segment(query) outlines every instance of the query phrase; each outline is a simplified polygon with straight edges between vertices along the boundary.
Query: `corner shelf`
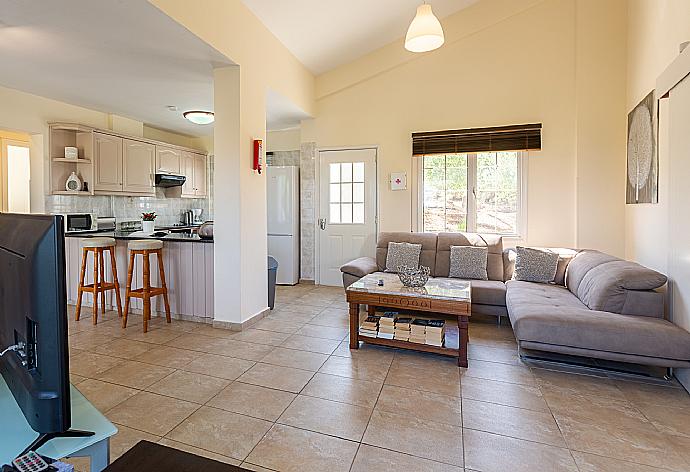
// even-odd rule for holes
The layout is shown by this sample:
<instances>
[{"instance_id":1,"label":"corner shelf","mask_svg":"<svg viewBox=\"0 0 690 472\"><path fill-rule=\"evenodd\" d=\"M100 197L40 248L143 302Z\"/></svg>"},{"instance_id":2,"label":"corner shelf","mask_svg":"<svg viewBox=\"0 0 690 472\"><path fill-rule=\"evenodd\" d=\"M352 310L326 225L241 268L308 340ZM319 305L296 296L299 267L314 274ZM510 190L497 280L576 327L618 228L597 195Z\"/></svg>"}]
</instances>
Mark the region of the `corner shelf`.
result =
<instances>
[{"instance_id":1,"label":"corner shelf","mask_svg":"<svg viewBox=\"0 0 690 472\"><path fill-rule=\"evenodd\" d=\"M85 191L81 190L81 191L60 190L59 190L55 190L51 192L54 195L92 195L91 191Z\"/></svg>"},{"instance_id":2,"label":"corner shelf","mask_svg":"<svg viewBox=\"0 0 690 472\"><path fill-rule=\"evenodd\" d=\"M64 163L77 164L90 164L93 162L89 159L85 159L81 158L77 159L72 159L61 157L53 157L52 160L54 162Z\"/></svg>"}]
</instances>

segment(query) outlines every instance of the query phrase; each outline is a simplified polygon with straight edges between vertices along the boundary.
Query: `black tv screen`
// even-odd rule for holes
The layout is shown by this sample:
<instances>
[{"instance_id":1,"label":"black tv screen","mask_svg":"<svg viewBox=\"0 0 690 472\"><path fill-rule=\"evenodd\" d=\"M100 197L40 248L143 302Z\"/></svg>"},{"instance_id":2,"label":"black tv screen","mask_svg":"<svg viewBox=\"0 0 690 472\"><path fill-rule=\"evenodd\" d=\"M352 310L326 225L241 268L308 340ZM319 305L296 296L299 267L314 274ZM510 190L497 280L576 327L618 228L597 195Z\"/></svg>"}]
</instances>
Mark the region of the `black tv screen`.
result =
<instances>
[{"instance_id":1,"label":"black tv screen","mask_svg":"<svg viewBox=\"0 0 690 472\"><path fill-rule=\"evenodd\" d=\"M61 216L0 214L0 351L14 345L24 346L18 351L10 351L0 358L0 372L30 425L37 432L43 434L64 432L70 428L71 418L69 388L66 291L65 283L64 228Z\"/></svg>"}]
</instances>

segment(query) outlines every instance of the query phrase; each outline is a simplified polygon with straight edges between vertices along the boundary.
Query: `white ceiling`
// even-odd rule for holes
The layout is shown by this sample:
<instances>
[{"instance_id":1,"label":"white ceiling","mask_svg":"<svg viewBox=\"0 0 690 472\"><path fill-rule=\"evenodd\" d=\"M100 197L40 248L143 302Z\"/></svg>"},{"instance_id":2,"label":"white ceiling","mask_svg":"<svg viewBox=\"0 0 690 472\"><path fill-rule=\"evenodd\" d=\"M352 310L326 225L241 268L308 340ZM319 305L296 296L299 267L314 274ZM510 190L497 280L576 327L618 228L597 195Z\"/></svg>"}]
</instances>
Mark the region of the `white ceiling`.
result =
<instances>
[{"instance_id":1,"label":"white ceiling","mask_svg":"<svg viewBox=\"0 0 690 472\"><path fill-rule=\"evenodd\" d=\"M197 136L212 134L212 126L200 126L190 123L182 117L181 112L190 109L213 110L213 66L233 63L145 0L63 0L55 1L25 0L0 0L0 85L85 107L132 118L161 128ZM177 105L178 112L168 110L167 105Z\"/></svg>"},{"instance_id":2,"label":"white ceiling","mask_svg":"<svg viewBox=\"0 0 690 472\"><path fill-rule=\"evenodd\" d=\"M249 9L253 11L266 26L306 67L317 75L353 60L404 36L422 0L243 0ZM478 1L479 0L428 0L443 25L442 18L454 13Z\"/></svg>"}]
</instances>

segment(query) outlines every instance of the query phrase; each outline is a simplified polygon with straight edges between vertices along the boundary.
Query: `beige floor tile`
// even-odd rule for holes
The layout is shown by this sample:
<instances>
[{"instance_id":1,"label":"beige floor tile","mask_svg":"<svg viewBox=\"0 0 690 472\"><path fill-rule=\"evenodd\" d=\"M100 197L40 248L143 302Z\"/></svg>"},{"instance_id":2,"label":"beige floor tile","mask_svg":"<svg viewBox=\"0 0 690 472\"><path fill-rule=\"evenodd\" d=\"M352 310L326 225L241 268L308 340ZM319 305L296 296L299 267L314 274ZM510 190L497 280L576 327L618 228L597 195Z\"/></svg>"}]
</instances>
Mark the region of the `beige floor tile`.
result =
<instances>
[{"instance_id":1,"label":"beige floor tile","mask_svg":"<svg viewBox=\"0 0 690 472\"><path fill-rule=\"evenodd\" d=\"M108 412L108 418L112 421L142 431L159 436L165 435L197 409L200 405L147 392L141 392L119 404Z\"/></svg>"},{"instance_id":2,"label":"beige floor tile","mask_svg":"<svg viewBox=\"0 0 690 472\"><path fill-rule=\"evenodd\" d=\"M291 311L279 310L271 313L266 319L302 325L309 322L314 319L316 315L309 313L300 313ZM290 333L283 333L286 334L292 334Z\"/></svg>"},{"instance_id":3,"label":"beige floor tile","mask_svg":"<svg viewBox=\"0 0 690 472\"><path fill-rule=\"evenodd\" d=\"M683 436L664 435L666 439L673 449L688 465L688 470L690 470L690 438Z\"/></svg>"},{"instance_id":4,"label":"beige floor tile","mask_svg":"<svg viewBox=\"0 0 690 472\"><path fill-rule=\"evenodd\" d=\"M169 346L189 350L208 353L215 353L217 349L226 345L226 339L220 338L199 334L193 332L191 333L183 333L178 337L166 343L167 346Z\"/></svg>"},{"instance_id":5,"label":"beige floor tile","mask_svg":"<svg viewBox=\"0 0 690 472\"><path fill-rule=\"evenodd\" d=\"M313 324L306 324L296 333L305 336L310 336L320 338L331 339L341 341L349 334L349 328L331 327Z\"/></svg>"},{"instance_id":6,"label":"beige floor tile","mask_svg":"<svg viewBox=\"0 0 690 472\"><path fill-rule=\"evenodd\" d=\"M459 372L442 374L425 369L401 366L396 368L391 368L385 380L385 384L414 389L445 395L461 397L461 385Z\"/></svg>"},{"instance_id":7,"label":"beige floor tile","mask_svg":"<svg viewBox=\"0 0 690 472\"><path fill-rule=\"evenodd\" d=\"M272 469L287 472L345 472L349 470L358 448L358 443L282 425L275 425L259 443L247 458L247 462Z\"/></svg>"},{"instance_id":8,"label":"beige floor tile","mask_svg":"<svg viewBox=\"0 0 690 472\"><path fill-rule=\"evenodd\" d=\"M180 349L168 346L154 346L151 350L147 351L145 355L138 360L142 362L157 365L178 369L182 368L200 356L199 352L184 349Z\"/></svg>"},{"instance_id":9,"label":"beige floor tile","mask_svg":"<svg viewBox=\"0 0 690 472\"><path fill-rule=\"evenodd\" d=\"M320 369L319 372L333 375L337 375L351 378L359 380L366 380L376 382L382 382L385 380L389 370L389 363L385 362L379 362L375 359L371 358L366 359L361 357L345 357L331 356Z\"/></svg>"},{"instance_id":10,"label":"beige floor tile","mask_svg":"<svg viewBox=\"0 0 690 472\"><path fill-rule=\"evenodd\" d=\"M236 331L232 331L227 329L215 328L210 324L198 324L199 326L191 332L195 334L203 335L213 337L226 339L235 338L239 333Z\"/></svg>"},{"instance_id":11,"label":"beige floor tile","mask_svg":"<svg viewBox=\"0 0 690 472\"><path fill-rule=\"evenodd\" d=\"M267 345L278 346L288 338L290 337L290 334L258 329L247 329L233 337L234 340Z\"/></svg>"},{"instance_id":12,"label":"beige floor tile","mask_svg":"<svg viewBox=\"0 0 690 472\"><path fill-rule=\"evenodd\" d=\"M297 394L239 382L234 382L214 397L206 404L209 406L270 421L276 421L279 417L295 398Z\"/></svg>"},{"instance_id":13,"label":"beige floor tile","mask_svg":"<svg viewBox=\"0 0 690 472\"><path fill-rule=\"evenodd\" d=\"M302 391L301 394L370 408L374 407L382 387L382 383L353 379L336 375L317 373Z\"/></svg>"},{"instance_id":14,"label":"beige floor tile","mask_svg":"<svg viewBox=\"0 0 690 472\"><path fill-rule=\"evenodd\" d=\"M143 389L151 385L166 376L172 373L175 369L132 361L124 361L124 362L98 375L97 378L104 381L138 389Z\"/></svg>"},{"instance_id":15,"label":"beige floor tile","mask_svg":"<svg viewBox=\"0 0 690 472\"><path fill-rule=\"evenodd\" d=\"M389 385L384 385L376 405L377 410L411 416L421 419L454 425L462 427L462 416L461 399L458 397L441 395L433 393L410 389Z\"/></svg>"},{"instance_id":16,"label":"beige floor tile","mask_svg":"<svg viewBox=\"0 0 690 472\"><path fill-rule=\"evenodd\" d=\"M182 371L176 371L150 386L145 390L155 393L196 403L204 404L212 398L228 385L232 381L216 377L212 377L197 373Z\"/></svg>"},{"instance_id":17,"label":"beige floor tile","mask_svg":"<svg viewBox=\"0 0 690 472\"><path fill-rule=\"evenodd\" d=\"M664 433L677 436L684 436L690 438L690 408L674 408L669 406L637 403L635 406L641 411L644 416L656 426L658 430Z\"/></svg>"},{"instance_id":18,"label":"beige floor tile","mask_svg":"<svg viewBox=\"0 0 690 472\"><path fill-rule=\"evenodd\" d=\"M354 441L360 441L367 426L372 409L344 403L335 402L318 398L300 395L296 398L279 418L278 423L309 430Z\"/></svg>"},{"instance_id":19,"label":"beige floor tile","mask_svg":"<svg viewBox=\"0 0 690 472\"><path fill-rule=\"evenodd\" d=\"M535 411L466 399L463 403L463 427L469 428L542 443L565 448L565 442L558 427L551 413Z\"/></svg>"},{"instance_id":20,"label":"beige floor tile","mask_svg":"<svg viewBox=\"0 0 690 472\"><path fill-rule=\"evenodd\" d=\"M141 360L145 353L155 346L155 345L132 340L124 338L118 338L108 343L95 348L93 351L97 353L114 357L137 360Z\"/></svg>"},{"instance_id":21,"label":"beige floor tile","mask_svg":"<svg viewBox=\"0 0 690 472\"><path fill-rule=\"evenodd\" d=\"M308 305L298 304L293 300L289 301L291 302L280 307L280 312L285 311L297 313L314 316L324 311L327 307L319 306L314 306Z\"/></svg>"},{"instance_id":22,"label":"beige floor tile","mask_svg":"<svg viewBox=\"0 0 690 472\"><path fill-rule=\"evenodd\" d=\"M79 390L98 410L104 413L137 393L139 390L123 386L92 379L88 379L77 385Z\"/></svg>"},{"instance_id":23,"label":"beige floor tile","mask_svg":"<svg viewBox=\"0 0 690 472\"><path fill-rule=\"evenodd\" d=\"M627 400L634 404L644 404L674 407L690 407L690 395L681 387L656 385L643 383L624 381L616 381L615 384L621 391Z\"/></svg>"},{"instance_id":24,"label":"beige floor tile","mask_svg":"<svg viewBox=\"0 0 690 472\"><path fill-rule=\"evenodd\" d=\"M77 349L95 352L95 349L112 341L114 339L106 334L101 334L96 330L82 332L69 336L68 340L70 347Z\"/></svg>"},{"instance_id":25,"label":"beige floor tile","mask_svg":"<svg viewBox=\"0 0 690 472\"><path fill-rule=\"evenodd\" d=\"M440 463L393 451L363 444L359 448L352 467L351 472L388 472L393 471L438 472L462 472L461 468L447 464Z\"/></svg>"},{"instance_id":26,"label":"beige floor tile","mask_svg":"<svg viewBox=\"0 0 690 472\"><path fill-rule=\"evenodd\" d=\"M541 393L540 389L536 387L469 377L463 377L461 382L462 394L463 399L467 399L483 401L532 410L548 412L549 408Z\"/></svg>"},{"instance_id":27,"label":"beige floor tile","mask_svg":"<svg viewBox=\"0 0 690 472\"><path fill-rule=\"evenodd\" d=\"M339 346L339 341L295 334L282 343L280 347L315 352L329 355Z\"/></svg>"},{"instance_id":28,"label":"beige floor tile","mask_svg":"<svg viewBox=\"0 0 690 472\"><path fill-rule=\"evenodd\" d=\"M548 391L543 395L555 417L569 417L581 422L614 426L626 424L630 424L634 427L647 422L643 414L628 401L607 396L579 395L565 395Z\"/></svg>"},{"instance_id":29,"label":"beige floor tile","mask_svg":"<svg viewBox=\"0 0 690 472\"><path fill-rule=\"evenodd\" d=\"M332 355L343 357L349 357L368 358L373 359L380 363L391 364L395 354L399 351L397 349L362 343L361 342L359 348L355 350L350 349L349 344L349 338L340 343Z\"/></svg>"},{"instance_id":30,"label":"beige floor tile","mask_svg":"<svg viewBox=\"0 0 690 472\"><path fill-rule=\"evenodd\" d=\"M375 410L368 425L362 442L368 444L432 460L462 467L463 463L463 453L462 428L456 426Z\"/></svg>"},{"instance_id":31,"label":"beige floor tile","mask_svg":"<svg viewBox=\"0 0 690 472\"><path fill-rule=\"evenodd\" d=\"M110 439L110 458L111 462L117 459L140 441L143 440L149 441L154 443L160 440L160 437L122 425L115 425L118 429L118 433Z\"/></svg>"},{"instance_id":32,"label":"beige floor tile","mask_svg":"<svg viewBox=\"0 0 690 472\"><path fill-rule=\"evenodd\" d=\"M265 318L252 325L252 328L263 330L292 334L298 331L304 324L303 322L297 322L285 319Z\"/></svg>"},{"instance_id":33,"label":"beige floor tile","mask_svg":"<svg viewBox=\"0 0 690 472\"><path fill-rule=\"evenodd\" d=\"M242 468L250 471L259 472L273 472L273 469L270 469L252 464L248 462L242 462L241 465Z\"/></svg>"},{"instance_id":34,"label":"beige floor tile","mask_svg":"<svg viewBox=\"0 0 690 472\"><path fill-rule=\"evenodd\" d=\"M70 352L70 372L88 378L92 378L124 362L122 359L114 358L85 351L75 351Z\"/></svg>"},{"instance_id":35,"label":"beige floor tile","mask_svg":"<svg viewBox=\"0 0 690 472\"><path fill-rule=\"evenodd\" d=\"M473 360L469 362L469 367L464 371L463 376L479 378L533 386L537 386L537 383L530 369L526 367L494 362L489 362L477 360Z\"/></svg>"},{"instance_id":36,"label":"beige floor tile","mask_svg":"<svg viewBox=\"0 0 690 472\"><path fill-rule=\"evenodd\" d=\"M293 302L298 305L308 305L318 307L326 307L330 305L333 301L332 297L324 296L320 294L306 294L306 295L299 297Z\"/></svg>"},{"instance_id":37,"label":"beige floor tile","mask_svg":"<svg viewBox=\"0 0 690 472\"><path fill-rule=\"evenodd\" d=\"M615 382L605 377L582 375L571 373L554 371L542 369L533 369L534 375L542 392L566 396L573 395L588 395L600 397L609 397L624 400L623 394L616 386Z\"/></svg>"},{"instance_id":38,"label":"beige floor tile","mask_svg":"<svg viewBox=\"0 0 690 472\"><path fill-rule=\"evenodd\" d=\"M492 347L481 344L468 344L468 360L480 360L492 362L498 362L518 365L520 362L519 357L517 353L517 349L509 349L502 347Z\"/></svg>"},{"instance_id":39,"label":"beige floor tile","mask_svg":"<svg viewBox=\"0 0 690 472\"><path fill-rule=\"evenodd\" d=\"M196 455L228 464L238 466L242 463L239 460L228 457L197 447L192 446L166 438L162 438L157 442L160 444Z\"/></svg>"},{"instance_id":40,"label":"beige floor tile","mask_svg":"<svg viewBox=\"0 0 690 472\"><path fill-rule=\"evenodd\" d=\"M572 453L580 472L658 472L664 470L658 468L637 464L630 462L613 459L601 456L574 451Z\"/></svg>"},{"instance_id":41,"label":"beige floor tile","mask_svg":"<svg viewBox=\"0 0 690 472\"><path fill-rule=\"evenodd\" d=\"M309 322L309 324L323 326L338 328L343 328L347 329L349 334L349 313L345 310L337 310L337 313L331 312L327 309L312 318Z\"/></svg>"},{"instance_id":42,"label":"beige floor tile","mask_svg":"<svg viewBox=\"0 0 690 472\"><path fill-rule=\"evenodd\" d=\"M277 366L266 364L258 363L239 377L237 381L295 393L299 393L312 377L315 373L308 371L286 367Z\"/></svg>"},{"instance_id":43,"label":"beige floor tile","mask_svg":"<svg viewBox=\"0 0 690 472\"><path fill-rule=\"evenodd\" d=\"M217 347L212 353L222 355L253 361L259 361L275 348L274 346L262 344L257 344L231 340L225 340L225 345Z\"/></svg>"},{"instance_id":44,"label":"beige floor tile","mask_svg":"<svg viewBox=\"0 0 690 472\"><path fill-rule=\"evenodd\" d=\"M147 333L143 333L143 325L135 325L128 322L128 326L126 329L125 337L129 339L156 344L165 344L185 334L179 331L163 328L154 327L153 329L149 329Z\"/></svg>"},{"instance_id":45,"label":"beige floor tile","mask_svg":"<svg viewBox=\"0 0 690 472\"><path fill-rule=\"evenodd\" d=\"M256 362L211 354L201 354L193 361L181 368L183 370L213 376L230 380L234 380L252 367Z\"/></svg>"},{"instance_id":46,"label":"beige floor tile","mask_svg":"<svg viewBox=\"0 0 690 472\"><path fill-rule=\"evenodd\" d=\"M312 352L281 348L277 347L264 357L261 362L274 365L297 368L316 372L324 363L328 359L327 355Z\"/></svg>"},{"instance_id":47,"label":"beige floor tile","mask_svg":"<svg viewBox=\"0 0 690 472\"><path fill-rule=\"evenodd\" d=\"M70 383L75 386L82 382L86 380L86 377L81 376L70 372Z\"/></svg>"},{"instance_id":48,"label":"beige floor tile","mask_svg":"<svg viewBox=\"0 0 690 472\"><path fill-rule=\"evenodd\" d=\"M474 430L465 429L464 434L465 466L469 470L485 472L577 472L578 470L569 450L547 445Z\"/></svg>"},{"instance_id":49,"label":"beige floor tile","mask_svg":"<svg viewBox=\"0 0 690 472\"><path fill-rule=\"evenodd\" d=\"M270 428L272 423L262 420L210 407L202 407L165 436L167 438L226 456L242 460L248 455Z\"/></svg>"},{"instance_id":50,"label":"beige floor tile","mask_svg":"<svg viewBox=\"0 0 690 472\"><path fill-rule=\"evenodd\" d=\"M396 368L400 367L422 369L441 375L452 374L459 372L456 358L449 357L409 350L397 350L395 354L391 367Z\"/></svg>"}]
</instances>

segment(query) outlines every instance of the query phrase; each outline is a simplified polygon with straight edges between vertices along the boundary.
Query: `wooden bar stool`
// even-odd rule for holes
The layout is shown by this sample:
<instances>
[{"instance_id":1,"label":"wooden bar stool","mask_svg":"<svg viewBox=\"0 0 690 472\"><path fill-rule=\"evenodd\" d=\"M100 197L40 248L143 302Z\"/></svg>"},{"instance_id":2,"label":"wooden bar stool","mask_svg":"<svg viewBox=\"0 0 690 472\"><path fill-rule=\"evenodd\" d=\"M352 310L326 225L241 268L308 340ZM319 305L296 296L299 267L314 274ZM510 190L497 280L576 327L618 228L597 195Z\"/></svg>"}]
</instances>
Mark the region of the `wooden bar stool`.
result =
<instances>
[{"instance_id":1,"label":"wooden bar stool","mask_svg":"<svg viewBox=\"0 0 690 472\"><path fill-rule=\"evenodd\" d=\"M122 327L126 329L129 306L131 297L140 298L143 300L143 331L147 333L148 327L148 322L151 317L151 297L163 295L166 315L167 324L171 322L170 308L168 298L168 293L162 259L162 254L163 242L158 240L134 240L129 243L128 246L130 256L129 261L124 314L122 323ZM138 289L132 289L132 281L134 270L136 255L143 255L143 279L142 288ZM157 258L161 287L152 287L150 283L150 265L149 254L156 254Z\"/></svg>"},{"instance_id":2,"label":"wooden bar stool","mask_svg":"<svg viewBox=\"0 0 690 472\"><path fill-rule=\"evenodd\" d=\"M116 261L114 253L116 245L115 239L105 237L83 238L80 243L82 250L82 260L78 290L76 313L76 321L79 321L81 312L82 298L83 292L89 292L93 293L93 310L92 321L95 326L98 320L98 296L100 293L102 313L104 314L106 310L105 299L105 292L111 290L115 291L118 312L118 316L122 317L122 311L120 289L117 273ZM88 253L93 253L93 283L85 285L85 281ZM105 279L105 272L104 251L108 251L110 255L111 268L113 277L113 282L107 282Z\"/></svg>"}]
</instances>

